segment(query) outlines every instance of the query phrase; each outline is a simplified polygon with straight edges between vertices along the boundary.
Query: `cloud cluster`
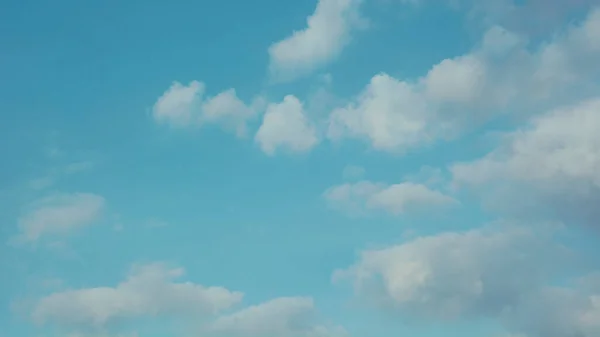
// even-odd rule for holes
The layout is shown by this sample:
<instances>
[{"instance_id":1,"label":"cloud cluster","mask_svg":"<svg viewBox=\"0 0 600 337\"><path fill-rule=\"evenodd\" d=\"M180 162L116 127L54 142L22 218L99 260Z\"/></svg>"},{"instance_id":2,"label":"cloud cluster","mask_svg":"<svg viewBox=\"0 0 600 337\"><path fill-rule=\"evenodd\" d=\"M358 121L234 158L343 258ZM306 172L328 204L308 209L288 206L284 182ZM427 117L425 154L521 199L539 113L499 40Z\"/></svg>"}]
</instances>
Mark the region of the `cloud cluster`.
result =
<instances>
[{"instance_id":1,"label":"cloud cluster","mask_svg":"<svg viewBox=\"0 0 600 337\"><path fill-rule=\"evenodd\" d=\"M596 82L600 71L600 9L592 9L584 20L571 26L548 42L532 45L525 38L493 25L483 37L480 45L469 54L442 61L416 81L400 81L386 74L376 75L358 97L348 105L333 112L328 136L332 139L357 138L365 141L378 150L399 153L443 139L450 139L499 115L517 113L530 122L522 128L501 134L497 148L482 158L450 165L449 169L454 187L468 187L503 216L535 218L563 222L569 225L579 223L598 228L600 193L600 106ZM422 237L392 247L363 251L354 265L335 274L336 279L350 279L359 295L378 308L408 319L453 320L492 318L502 322L508 331L531 337L590 337L600 334L598 303L600 284L596 278L589 282L594 287L583 287L572 279L565 284L564 279L571 267L570 254L556 243L549 228L536 228L528 223L518 226L445 233ZM330 191L330 199L347 201L353 210L362 205L374 205L370 198L385 187L364 183L355 185L347 184Z\"/></svg>"},{"instance_id":2,"label":"cloud cluster","mask_svg":"<svg viewBox=\"0 0 600 337\"><path fill-rule=\"evenodd\" d=\"M238 137L245 137L248 132L248 123L263 111L264 99L256 98L252 105L247 105L238 98L234 89L230 89L210 98L203 99L204 91L204 84L193 80L187 87L176 82L158 99L153 108L153 115L156 122L181 128L201 125L205 123L217 123L235 131ZM292 152L307 152L319 143L319 139L316 128L311 121L307 118L303 103L293 95L286 95L280 103L269 103L264 110L261 124L256 133L254 139L263 152L269 155L274 155L277 151Z\"/></svg>"},{"instance_id":3,"label":"cloud cluster","mask_svg":"<svg viewBox=\"0 0 600 337\"><path fill-rule=\"evenodd\" d=\"M529 44L527 39L498 26L492 26L484 35L481 42L471 53L442 61L430 69L426 75L414 81L396 79L384 73L375 75L359 95L346 106L334 110L331 115L327 138L337 141L348 138L362 139L377 150L400 153L414 148L431 144L439 140L452 139L468 129L489 121L492 117L513 112L528 115L538 113L549 107L591 94L598 88L594 81L600 71L600 9L592 10L584 21L571 27L550 42L536 45Z\"/></svg>"},{"instance_id":4,"label":"cloud cluster","mask_svg":"<svg viewBox=\"0 0 600 337\"><path fill-rule=\"evenodd\" d=\"M234 88L206 98L204 82L193 81L186 85L176 82L156 101L151 111L155 122L177 128L216 123L244 138L250 133L252 119L261 120L252 139L267 156L287 152L309 153L324 137L333 142L356 138L378 151L399 154L443 140L451 140L500 116L529 121L524 127L501 134L496 148L483 157L449 165L452 186L457 188L452 194L409 179L393 185L361 179L365 172L361 167L348 167L343 176L352 181L328 188L322 196L332 208L351 214L382 212L394 215L458 204L460 192L470 190L502 216L534 215L542 219L600 229L600 103L598 80L600 73L600 8L592 9L584 19L555 34L551 40L539 42L499 25L519 11L506 0L460 1L456 4L488 13L486 19L491 20L479 43L467 54L442 60L417 79L399 79L385 73L375 74L357 95L330 111L325 131L309 118L306 105L294 95L285 95L280 102L266 102L259 98L248 104L239 99ZM437 320L496 319L510 332L531 337L592 337L600 335L600 278L592 275L576 282L570 273L573 262L571 252L557 243L554 229L529 225L497 225L461 232L447 232L421 237L389 247L362 251L353 265L334 272L334 280L350 280L358 296L377 309L408 319ZM206 319L198 330L205 336L306 337L346 337L345 329L321 320L311 297L281 297L241 308L243 293L179 280L184 270L155 263L133 267L126 279L117 285L60 291L39 299L31 310L31 318L40 325L53 324L74 329L91 328L101 334L114 323L150 317L190 317ZM303 76L334 60L351 41L351 33L366 24L359 12L361 0L319 0L314 13L307 20L306 28L269 47L269 74L277 80L290 80ZM20 242L34 242L47 235L64 235L95 222L105 207L105 200L96 194L55 194L33 203L19 219ZM540 8L541 1L532 1L528 8Z\"/></svg>"},{"instance_id":5,"label":"cloud cluster","mask_svg":"<svg viewBox=\"0 0 600 337\"><path fill-rule=\"evenodd\" d=\"M514 112L531 116L550 107L592 94L597 87L593 80L600 72L600 10L595 9L581 22L566 29L549 42L533 44L526 38L496 25L489 28L476 48L468 54L444 60L434 66L423 76L415 80L401 80L384 73L375 75L360 93L346 105L333 109L330 115L326 134L328 139L334 141L351 138L363 140L378 150L400 153L441 140L454 138L473 127L481 125L496 116ZM210 122L221 123L241 136L247 134L247 123L259 113L260 104L246 104L237 97L234 89L230 89L210 98L204 99L205 84L193 80L187 87L176 82L154 103L153 114L156 121L182 127ZM288 95L279 103L271 103L255 138L262 149L272 155L278 146L301 152L308 151L318 143L317 131L308 118L303 105L294 95ZM323 8L340 10L358 5L351 1L325 0L320 2L315 13L327 12ZM290 41L304 40L304 31L292 36ZM306 52L312 48L300 48ZM286 46L287 39L280 46Z\"/></svg>"},{"instance_id":6,"label":"cloud cluster","mask_svg":"<svg viewBox=\"0 0 600 337\"><path fill-rule=\"evenodd\" d=\"M443 60L434 66L424 75L416 79L398 79L384 73L374 75L364 89L346 104L333 109L330 114L325 132L327 139L336 142L346 139L362 140L377 150L395 153L402 153L419 147L431 145L441 140L450 140L497 117L518 113L520 118L537 114L560 104L566 104L578 99L588 98L600 89L594 80L600 73L600 9L592 9L584 20L556 33L552 40L540 43L528 40L526 36L512 32L499 25L490 25L475 48L467 54ZM261 112L261 104L246 104L237 98L234 88L204 100L204 83L193 81L187 87L177 82L155 102L153 113L156 121L176 126L185 126L210 122L222 123L241 136L247 134L247 122ZM286 95L280 103L270 103L255 138L260 147L268 154L274 154L277 147L286 148L290 151L306 152L317 144L319 131L307 117L304 105L294 95ZM301 56L312 51L329 54L328 48L339 50L346 39L337 36L347 29L328 29L329 24L345 27L346 17L344 13L355 13L347 18L356 18L356 10L360 3L352 0L321 0L309 22L310 27L271 47L272 54L293 55L306 62L313 58ZM334 41L325 48L314 42L312 36ZM278 63L302 67L280 55ZM335 36L313 33L321 28ZM279 49L291 51L274 53Z\"/></svg>"}]
</instances>

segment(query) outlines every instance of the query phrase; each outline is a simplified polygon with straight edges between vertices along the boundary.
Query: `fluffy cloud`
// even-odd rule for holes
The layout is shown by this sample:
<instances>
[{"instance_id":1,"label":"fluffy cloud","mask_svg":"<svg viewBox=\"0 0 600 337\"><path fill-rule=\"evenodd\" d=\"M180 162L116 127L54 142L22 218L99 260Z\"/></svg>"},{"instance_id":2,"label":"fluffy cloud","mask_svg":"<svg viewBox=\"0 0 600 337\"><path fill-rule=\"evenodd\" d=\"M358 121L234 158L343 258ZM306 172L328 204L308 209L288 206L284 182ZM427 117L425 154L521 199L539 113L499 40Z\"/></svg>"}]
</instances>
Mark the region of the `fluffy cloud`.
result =
<instances>
[{"instance_id":1,"label":"fluffy cloud","mask_svg":"<svg viewBox=\"0 0 600 337\"><path fill-rule=\"evenodd\" d=\"M34 242L46 235L66 235L77 229L90 224L99 217L105 205L105 201L103 197L94 194L86 193L74 193L72 194L55 194L36 201L29 206L25 214L21 216L18 222L20 234L15 238L16 242Z\"/></svg>"},{"instance_id":2,"label":"fluffy cloud","mask_svg":"<svg viewBox=\"0 0 600 337\"><path fill-rule=\"evenodd\" d=\"M134 266L126 279L114 287L100 287L61 291L42 298L34 304L30 317L38 324L52 323L60 327L76 330L73 336L124 336L113 328L124 327L118 323L132 322L140 318L151 318L155 319L173 317L190 319L196 322L201 321L198 332L207 336L294 337L343 337L347 335L342 327L323 322L318 315L312 297L285 297L277 298L227 314L221 313L242 301L243 296L242 292L234 292L221 287L207 287L189 282L174 282L185 273L182 268L169 268L162 263Z\"/></svg>"},{"instance_id":3,"label":"fluffy cloud","mask_svg":"<svg viewBox=\"0 0 600 337\"><path fill-rule=\"evenodd\" d=\"M500 178L529 181L553 188L567 180L568 186L577 181L581 181L588 185L600 187L600 135L597 128L600 124L600 99L593 99L576 105L558 109L534 119L528 128L507 134L504 138L504 143L500 148L484 158L468 164L458 164L453 167L454 175L457 180L473 183L480 183Z\"/></svg>"},{"instance_id":4,"label":"fluffy cloud","mask_svg":"<svg viewBox=\"0 0 600 337\"><path fill-rule=\"evenodd\" d=\"M215 314L241 301L243 294L239 292L233 292L221 287L207 287L189 282L178 283L173 280L183 275L183 269L170 269L159 263L134 267L125 281L114 287L99 287L65 291L52 294L38 301L32 311L32 319L39 324L50 322L66 326L100 328L119 319L131 319L145 316L202 314L206 315Z\"/></svg>"},{"instance_id":5,"label":"fluffy cloud","mask_svg":"<svg viewBox=\"0 0 600 337\"><path fill-rule=\"evenodd\" d=\"M377 293L378 305L397 309L407 314L437 318L453 318L465 315L473 316L488 313L500 313L504 308L512 306L522 293L529 291L538 284L539 280L547 271L548 265L542 262L551 255L551 250L547 241L540 240L527 230L512 229L507 231L478 230L462 233L444 233L429 237L423 237L400 245L378 250L364 251L355 265L347 270L337 272L337 276L351 277L355 283L357 291L372 296Z\"/></svg>"},{"instance_id":6,"label":"fluffy cloud","mask_svg":"<svg viewBox=\"0 0 600 337\"><path fill-rule=\"evenodd\" d=\"M271 75L278 80L291 80L298 76L303 75L329 62L340 54L342 50L350 42L352 31L364 25L364 21L359 16L358 9L363 0L319 0L314 13L307 18L307 27L300 31L296 31L290 36L270 46L269 50Z\"/></svg>"},{"instance_id":7,"label":"fluffy cloud","mask_svg":"<svg viewBox=\"0 0 600 337\"><path fill-rule=\"evenodd\" d=\"M429 142L439 132L433 123L428 123L427 115L431 115L426 101L416 92L410 84L399 81L385 74L380 74L372 78L369 84L356 100L356 102L348 105L347 107L335 109L331 114L328 134L328 138L335 140L346 138L355 138L364 139L371 143L374 148L384 150L393 150L409 148Z\"/></svg>"},{"instance_id":8,"label":"fluffy cloud","mask_svg":"<svg viewBox=\"0 0 600 337\"><path fill-rule=\"evenodd\" d=\"M229 129L233 130L237 136L242 137L246 135L247 131L247 121L256 116L256 105L247 105L237 97L235 89L229 89L222 92L213 97L204 98L205 90L205 84L197 81L192 81L186 86L178 82L173 83L171 87L160 97L154 105L152 111L154 119L157 123L166 124L176 127L198 126L207 123L218 123Z\"/></svg>"},{"instance_id":9,"label":"fluffy cloud","mask_svg":"<svg viewBox=\"0 0 600 337\"><path fill-rule=\"evenodd\" d=\"M273 337L341 337L347 335L342 327L320 324L316 318L313 299L304 297L285 297L275 299L258 305L246 308L236 313L218 318L208 329L210 335L223 336Z\"/></svg>"},{"instance_id":10,"label":"fluffy cloud","mask_svg":"<svg viewBox=\"0 0 600 337\"><path fill-rule=\"evenodd\" d=\"M162 96L156 102L153 107L153 117L157 122L179 127L187 126L192 123L196 122L198 111L201 104L205 89L205 85L197 81L193 81L187 86L175 81L168 90L164 92Z\"/></svg>"},{"instance_id":11,"label":"fluffy cloud","mask_svg":"<svg viewBox=\"0 0 600 337\"><path fill-rule=\"evenodd\" d=\"M557 109L533 119L528 127L504 135L502 142L496 150L482 158L471 162L454 164L451 169L455 182L460 185L467 185L482 189L482 193L489 195L491 187L497 196L492 202L497 206L515 207L520 206L537 210L541 206L551 216L567 217L571 220L583 221L596 226L599 213L596 206L600 200L600 133L597 129L600 125L600 99L591 99L578 104Z\"/></svg>"},{"instance_id":12,"label":"fluffy cloud","mask_svg":"<svg viewBox=\"0 0 600 337\"><path fill-rule=\"evenodd\" d=\"M315 127L308 119L304 111L303 104L294 96L288 94L281 103L273 103L268 106L264 115L262 123L255 136L255 139L263 151L269 155L274 155L278 149L282 149L293 152L305 152L311 149L318 143L318 139Z\"/></svg>"},{"instance_id":13,"label":"fluffy cloud","mask_svg":"<svg viewBox=\"0 0 600 337\"><path fill-rule=\"evenodd\" d=\"M428 207L442 206L456 204L457 201L441 192L429 189L427 186L410 182L405 182L397 184L389 185L367 181L361 181L354 183L347 183L329 188L324 193L324 197L331 207L352 214L358 214L372 210L378 210L387 212L396 215L423 210Z\"/></svg>"},{"instance_id":14,"label":"fluffy cloud","mask_svg":"<svg viewBox=\"0 0 600 337\"><path fill-rule=\"evenodd\" d=\"M437 140L453 138L468 128L483 123L495 115L508 113L512 111L527 111L531 114L539 112L551 105L576 99L594 92L597 87L592 81L600 72L600 9L591 11L584 21L558 34L552 42L533 47L528 45L527 40L498 26L492 26L483 37L481 43L471 53L443 61L432 67L428 73L416 81L405 81L396 79L386 74L377 74L358 96L346 106L333 111L330 118L328 138L335 140L350 138L362 139L378 150L398 152L433 143Z\"/></svg>"},{"instance_id":15,"label":"fluffy cloud","mask_svg":"<svg viewBox=\"0 0 600 337\"><path fill-rule=\"evenodd\" d=\"M567 336L594 337L599 326L597 300L598 292L586 292L572 288L555 288L547 286L565 267L569 260L565 250L552 242L551 235L519 227L497 228L490 227L461 233L443 233L432 236L418 238L396 246L362 252L356 264L347 269L338 271L333 275L335 280L351 279L357 292L382 309L410 317L435 319L498 318L510 330L526 333L530 336L562 337Z\"/></svg>"}]
</instances>

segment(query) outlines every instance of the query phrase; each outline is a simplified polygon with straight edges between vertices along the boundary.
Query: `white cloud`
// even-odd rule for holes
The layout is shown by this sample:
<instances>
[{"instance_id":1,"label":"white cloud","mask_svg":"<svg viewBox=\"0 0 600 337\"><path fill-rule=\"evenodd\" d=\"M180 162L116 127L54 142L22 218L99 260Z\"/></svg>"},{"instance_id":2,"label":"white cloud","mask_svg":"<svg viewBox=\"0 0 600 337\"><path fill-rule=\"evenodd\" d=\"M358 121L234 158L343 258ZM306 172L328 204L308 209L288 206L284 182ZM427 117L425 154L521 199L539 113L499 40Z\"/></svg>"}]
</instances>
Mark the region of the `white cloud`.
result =
<instances>
[{"instance_id":1,"label":"white cloud","mask_svg":"<svg viewBox=\"0 0 600 337\"><path fill-rule=\"evenodd\" d=\"M187 87L178 82L174 82L168 90L158 99L153 108L153 116L157 122L168 124L178 127L182 127L196 123L197 115L200 108L205 89L205 85L197 81L192 81Z\"/></svg>"},{"instance_id":2,"label":"white cloud","mask_svg":"<svg viewBox=\"0 0 600 337\"><path fill-rule=\"evenodd\" d=\"M485 122L495 115L509 113L513 111L535 114L553 105L578 99L597 92L598 87L593 80L600 72L600 38L600 9L595 9L582 23L570 27L556 36L552 42L530 47L525 39L498 26L492 26L483 37L481 44L470 53L451 59L447 59L432 67L426 75L415 81L399 80L385 74L375 75L361 93L344 107L336 109L331 113L327 138L334 140L353 138L367 141L374 149L399 153L443 139L451 139L467 129Z\"/></svg>"},{"instance_id":3,"label":"white cloud","mask_svg":"<svg viewBox=\"0 0 600 337\"><path fill-rule=\"evenodd\" d=\"M25 214L20 217L18 224L20 233L15 240L21 242L33 242L47 235L66 235L77 229L90 224L99 217L105 205L105 201L103 197L94 194L86 193L75 193L71 194L56 194L39 200L30 205Z\"/></svg>"},{"instance_id":4,"label":"white cloud","mask_svg":"<svg viewBox=\"0 0 600 337\"><path fill-rule=\"evenodd\" d=\"M205 101L202 107L203 114L203 118L205 121L216 122L220 121L230 128L233 128L238 136L242 137L246 135L246 121L251 118L254 117L255 113L251 106L247 106L238 98L234 89L229 89Z\"/></svg>"},{"instance_id":5,"label":"white cloud","mask_svg":"<svg viewBox=\"0 0 600 337\"><path fill-rule=\"evenodd\" d=\"M415 92L410 84L399 81L385 74L380 74L373 77L369 84L355 101L344 108L336 109L331 113L328 137L333 140L338 140L344 138L357 138L369 141L374 148L381 150L395 150L408 148L430 142L437 132L433 123L427 123L429 111L427 103L419 94Z\"/></svg>"},{"instance_id":6,"label":"white cloud","mask_svg":"<svg viewBox=\"0 0 600 337\"><path fill-rule=\"evenodd\" d=\"M334 272L334 281L349 279L353 281L356 293L381 309L409 318L423 318L436 320L486 318L497 319L513 332L522 332L532 337L596 336L599 330L597 293L578 288L558 288L549 286L557 276L562 276L570 262L569 254L560 246L552 242L552 235L548 232L513 226L496 228L490 227L459 233L448 232L419 238L391 247L364 251L352 267Z\"/></svg>"},{"instance_id":7,"label":"white cloud","mask_svg":"<svg viewBox=\"0 0 600 337\"><path fill-rule=\"evenodd\" d=\"M438 191L432 190L424 185L407 182L397 184L389 185L367 181L361 181L354 183L347 183L329 188L324 193L324 197L331 207L352 214L358 214L372 210L378 210L388 212L395 215L398 215L410 212L417 212L432 207L456 204L456 200Z\"/></svg>"},{"instance_id":8,"label":"white cloud","mask_svg":"<svg viewBox=\"0 0 600 337\"><path fill-rule=\"evenodd\" d=\"M153 317L159 315L213 315L241 301L243 294L239 292L233 292L221 287L207 287L189 282L176 283L173 280L183 275L183 269L170 269L159 263L134 267L126 280L114 287L99 287L65 291L52 294L39 300L34 307L31 315L34 321L39 324L50 322L65 326L101 328L111 322L121 319L132 319L146 316Z\"/></svg>"},{"instance_id":9,"label":"white cloud","mask_svg":"<svg viewBox=\"0 0 600 337\"><path fill-rule=\"evenodd\" d=\"M596 205L600 198L600 102L600 98L554 110L533 119L528 127L506 134L498 148L483 158L470 162L454 164L450 169L457 184L483 188L482 193L490 196L489 187L503 198L495 198L493 202L532 208L534 201L539 201L536 206L545 206L551 216L574 216L580 220L588 221L595 226L598 214ZM530 200L524 204L525 199Z\"/></svg>"},{"instance_id":10,"label":"white cloud","mask_svg":"<svg viewBox=\"0 0 600 337\"><path fill-rule=\"evenodd\" d=\"M474 100L481 94L480 90L485 83L486 77L486 68L482 61L473 55L467 55L453 59L447 59L436 65L432 68L424 79L425 88L427 96L441 101L467 103Z\"/></svg>"},{"instance_id":11,"label":"white cloud","mask_svg":"<svg viewBox=\"0 0 600 337\"><path fill-rule=\"evenodd\" d=\"M362 252L357 263L349 269L336 272L336 277L350 277L354 282L358 293L376 297L377 303L383 307L393 308L405 314L435 318L454 318L466 315L471 316L500 313L504 309L514 305L521 295L536 288L550 266L545 263L553 254L549 241L537 237L529 230L513 228L505 231L475 230L463 233L443 233L427 237L421 237L400 245L387 248Z\"/></svg>"},{"instance_id":12,"label":"white cloud","mask_svg":"<svg viewBox=\"0 0 600 337\"><path fill-rule=\"evenodd\" d=\"M339 337L346 336L346 332L341 327L322 324L317 320L314 305L312 298L300 297L285 297L274 299L264 303L246 308L236 313L218 318L208 329L213 335L221 336L267 337Z\"/></svg>"},{"instance_id":13,"label":"white cloud","mask_svg":"<svg viewBox=\"0 0 600 337\"><path fill-rule=\"evenodd\" d=\"M582 181L600 188L600 134L598 130L600 123L600 98L583 102L577 105L558 109L533 119L530 127L506 135L502 147L485 157L472 163L458 164L452 167L456 180L474 183L479 183L500 178L539 182L543 185L550 183L554 186L564 179L568 180L570 185L573 181Z\"/></svg>"},{"instance_id":14,"label":"white cloud","mask_svg":"<svg viewBox=\"0 0 600 337\"><path fill-rule=\"evenodd\" d=\"M319 0L314 13L307 18L307 27L300 31L296 31L290 36L270 46L269 50L271 75L278 80L290 80L310 72L328 63L339 55L351 40L351 33L365 24L364 20L360 18L358 10L363 0Z\"/></svg>"},{"instance_id":15,"label":"white cloud","mask_svg":"<svg viewBox=\"0 0 600 337\"><path fill-rule=\"evenodd\" d=\"M204 97L205 91L205 84L197 81L192 81L186 86L178 82L174 82L170 88L159 98L153 107L152 111L154 119L157 123L166 124L176 127L201 126L206 123L216 123L221 124L225 127L232 130L240 137L246 136L246 123L256 115L256 106L252 105L247 105L237 97L235 89L229 89L222 92L213 97Z\"/></svg>"},{"instance_id":16,"label":"white cloud","mask_svg":"<svg viewBox=\"0 0 600 337\"><path fill-rule=\"evenodd\" d=\"M304 111L303 105L295 96L289 95L284 97L283 102L269 104L263 117L262 124L255 135L255 139L263 151L269 155L274 155L280 148L292 152L305 152L310 150L317 144L319 140L317 136L316 129L308 119Z\"/></svg>"}]
</instances>

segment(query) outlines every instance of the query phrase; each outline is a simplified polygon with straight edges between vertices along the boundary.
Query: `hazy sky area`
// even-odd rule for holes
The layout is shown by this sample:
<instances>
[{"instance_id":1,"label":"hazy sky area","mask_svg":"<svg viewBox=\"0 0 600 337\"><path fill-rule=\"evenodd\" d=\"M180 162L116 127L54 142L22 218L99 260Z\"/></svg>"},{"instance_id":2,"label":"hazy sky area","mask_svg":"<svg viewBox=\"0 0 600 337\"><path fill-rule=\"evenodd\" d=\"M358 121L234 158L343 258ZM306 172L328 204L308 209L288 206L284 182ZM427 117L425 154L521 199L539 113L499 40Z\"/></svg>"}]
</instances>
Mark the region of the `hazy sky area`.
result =
<instances>
[{"instance_id":1,"label":"hazy sky area","mask_svg":"<svg viewBox=\"0 0 600 337\"><path fill-rule=\"evenodd\" d=\"M0 337L600 337L600 0L144 0L0 0Z\"/></svg>"}]
</instances>

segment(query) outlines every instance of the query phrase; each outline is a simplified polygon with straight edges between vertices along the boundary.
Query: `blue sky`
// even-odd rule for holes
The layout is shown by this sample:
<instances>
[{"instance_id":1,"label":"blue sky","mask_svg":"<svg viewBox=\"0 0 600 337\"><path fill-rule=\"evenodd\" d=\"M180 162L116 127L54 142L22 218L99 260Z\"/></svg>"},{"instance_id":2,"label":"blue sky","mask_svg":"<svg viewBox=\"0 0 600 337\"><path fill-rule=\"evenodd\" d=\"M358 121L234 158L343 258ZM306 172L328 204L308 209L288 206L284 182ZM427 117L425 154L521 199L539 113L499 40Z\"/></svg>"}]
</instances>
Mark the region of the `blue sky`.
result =
<instances>
[{"instance_id":1,"label":"blue sky","mask_svg":"<svg viewBox=\"0 0 600 337\"><path fill-rule=\"evenodd\" d=\"M600 3L595 0L485 0L433 1L427 0L207 1L2 1L0 16L0 156L0 336L141 337L364 337L411 336L434 337L600 337L600 95Z\"/></svg>"}]
</instances>

